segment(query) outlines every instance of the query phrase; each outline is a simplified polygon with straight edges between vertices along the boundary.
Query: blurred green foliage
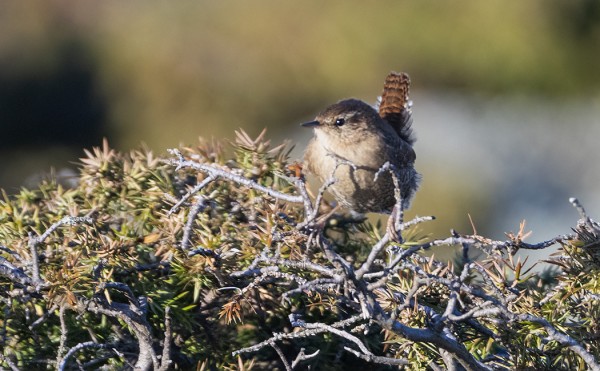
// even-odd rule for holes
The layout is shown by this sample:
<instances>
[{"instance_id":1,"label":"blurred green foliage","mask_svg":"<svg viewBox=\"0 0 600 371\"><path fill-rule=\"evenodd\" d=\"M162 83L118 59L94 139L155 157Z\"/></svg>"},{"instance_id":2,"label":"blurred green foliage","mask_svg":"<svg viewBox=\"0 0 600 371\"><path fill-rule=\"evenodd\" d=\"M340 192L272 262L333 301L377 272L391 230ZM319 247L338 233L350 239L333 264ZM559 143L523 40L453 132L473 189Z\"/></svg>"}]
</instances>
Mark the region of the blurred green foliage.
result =
<instances>
[{"instance_id":1,"label":"blurred green foliage","mask_svg":"<svg viewBox=\"0 0 600 371\"><path fill-rule=\"evenodd\" d=\"M312 115L328 103L348 95L363 94L370 101L379 93L379 82L389 70L398 69L410 72L417 89L455 89L488 94L524 92L554 96L582 95L597 93L600 82L596 69L600 61L600 11L594 0L507 2L498 0L482 2L462 1L442 3L434 1L405 2L389 1L366 4L362 2L319 2L283 3L271 0L251 3L206 1L177 3L143 2L7 2L0 5L0 80L17 79L31 76L46 77L73 57L90 67L95 97L106 102L106 121L119 147L133 147L143 139L153 148L163 148L199 134L222 136L239 126L252 130L268 126L271 130L287 132L294 123ZM75 55L65 57L64 50L70 48Z\"/></svg>"}]
</instances>

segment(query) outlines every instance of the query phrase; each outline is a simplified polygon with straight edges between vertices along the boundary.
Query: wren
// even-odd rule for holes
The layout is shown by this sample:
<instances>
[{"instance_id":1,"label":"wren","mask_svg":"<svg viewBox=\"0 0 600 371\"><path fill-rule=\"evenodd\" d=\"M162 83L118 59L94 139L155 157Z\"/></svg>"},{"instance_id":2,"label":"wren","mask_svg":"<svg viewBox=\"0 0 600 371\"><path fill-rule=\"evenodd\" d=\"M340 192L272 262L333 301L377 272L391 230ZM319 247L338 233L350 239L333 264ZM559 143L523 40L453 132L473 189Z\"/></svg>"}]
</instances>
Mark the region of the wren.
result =
<instances>
[{"instance_id":1,"label":"wren","mask_svg":"<svg viewBox=\"0 0 600 371\"><path fill-rule=\"evenodd\" d=\"M416 156L413 147L415 140L411 129L412 122L409 95L410 79L407 74L392 72L386 78L378 109L358 99L346 99L329 106L316 116L315 120L301 125L314 129L314 136L309 143L304 154L304 168L324 182L333 178L333 183L329 189L340 204L355 213L363 214L369 212L390 214L396 204L394 181L389 171L385 171L376 176L381 167L388 161L395 168L398 180L403 210L408 208L419 185L421 177L414 167Z\"/></svg>"}]
</instances>

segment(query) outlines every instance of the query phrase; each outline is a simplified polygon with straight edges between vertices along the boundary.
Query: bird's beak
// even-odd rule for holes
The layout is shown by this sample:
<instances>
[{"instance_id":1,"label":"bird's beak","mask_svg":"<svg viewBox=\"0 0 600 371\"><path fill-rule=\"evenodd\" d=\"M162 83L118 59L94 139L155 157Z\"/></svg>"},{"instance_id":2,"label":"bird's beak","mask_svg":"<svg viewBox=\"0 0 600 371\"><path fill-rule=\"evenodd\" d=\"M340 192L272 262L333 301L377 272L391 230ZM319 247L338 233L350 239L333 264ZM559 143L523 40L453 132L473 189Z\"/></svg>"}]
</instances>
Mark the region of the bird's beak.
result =
<instances>
[{"instance_id":1,"label":"bird's beak","mask_svg":"<svg viewBox=\"0 0 600 371\"><path fill-rule=\"evenodd\" d=\"M307 123L302 123L301 126L306 127L316 127L321 125L321 123L320 122L315 120L316 121L305 122Z\"/></svg>"}]
</instances>

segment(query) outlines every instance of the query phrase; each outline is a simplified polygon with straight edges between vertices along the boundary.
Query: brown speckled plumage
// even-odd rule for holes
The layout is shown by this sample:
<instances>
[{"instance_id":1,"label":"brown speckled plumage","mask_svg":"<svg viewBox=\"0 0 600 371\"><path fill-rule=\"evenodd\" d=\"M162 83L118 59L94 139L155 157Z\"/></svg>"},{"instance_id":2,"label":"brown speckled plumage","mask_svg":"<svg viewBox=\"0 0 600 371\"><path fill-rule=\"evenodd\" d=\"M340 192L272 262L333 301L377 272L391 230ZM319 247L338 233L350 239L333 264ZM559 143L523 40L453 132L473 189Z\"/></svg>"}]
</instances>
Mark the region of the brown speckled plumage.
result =
<instances>
[{"instance_id":1,"label":"brown speckled plumage","mask_svg":"<svg viewBox=\"0 0 600 371\"><path fill-rule=\"evenodd\" d=\"M395 204L393 180L388 172L381 174L376 183L373 178L383 164L389 161L399 170L403 205L407 209L419 183L420 175L414 170L415 153L412 147L413 139L410 126L410 111L408 105L408 92L409 80L406 74L391 73L386 80L379 112L366 103L356 99L343 100L328 107L318 115L314 121L303 125L315 128L315 136L308 145L304 155L305 168L325 182L332 176L337 180L330 189L340 204L358 213L374 212L381 213L390 213Z\"/></svg>"},{"instance_id":2,"label":"brown speckled plumage","mask_svg":"<svg viewBox=\"0 0 600 371\"><path fill-rule=\"evenodd\" d=\"M415 140L412 134L411 124L410 101L409 97L410 79L406 73L398 73L392 72L387 77L384 83L384 88L381 97L381 101L379 105L379 115L392 126L400 138L412 145Z\"/></svg>"}]
</instances>

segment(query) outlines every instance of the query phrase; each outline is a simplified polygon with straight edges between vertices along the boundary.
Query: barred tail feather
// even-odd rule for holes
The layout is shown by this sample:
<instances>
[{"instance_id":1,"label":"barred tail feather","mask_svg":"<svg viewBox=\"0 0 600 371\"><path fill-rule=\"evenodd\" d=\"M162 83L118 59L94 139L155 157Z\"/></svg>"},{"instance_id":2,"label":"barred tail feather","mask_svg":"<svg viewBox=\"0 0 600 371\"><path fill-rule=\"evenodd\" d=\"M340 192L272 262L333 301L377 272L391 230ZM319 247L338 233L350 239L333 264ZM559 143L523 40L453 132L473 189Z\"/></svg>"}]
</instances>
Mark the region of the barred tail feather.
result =
<instances>
[{"instance_id":1,"label":"barred tail feather","mask_svg":"<svg viewBox=\"0 0 600 371\"><path fill-rule=\"evenodd\" d=\"M415 141L412 131L412 121L409 96L410 80L409 76L405 73L400 73L392 72L386 77L379 107L379 115L394 128L400 138L412 145Z\"/></svg>"}]
</instances>

